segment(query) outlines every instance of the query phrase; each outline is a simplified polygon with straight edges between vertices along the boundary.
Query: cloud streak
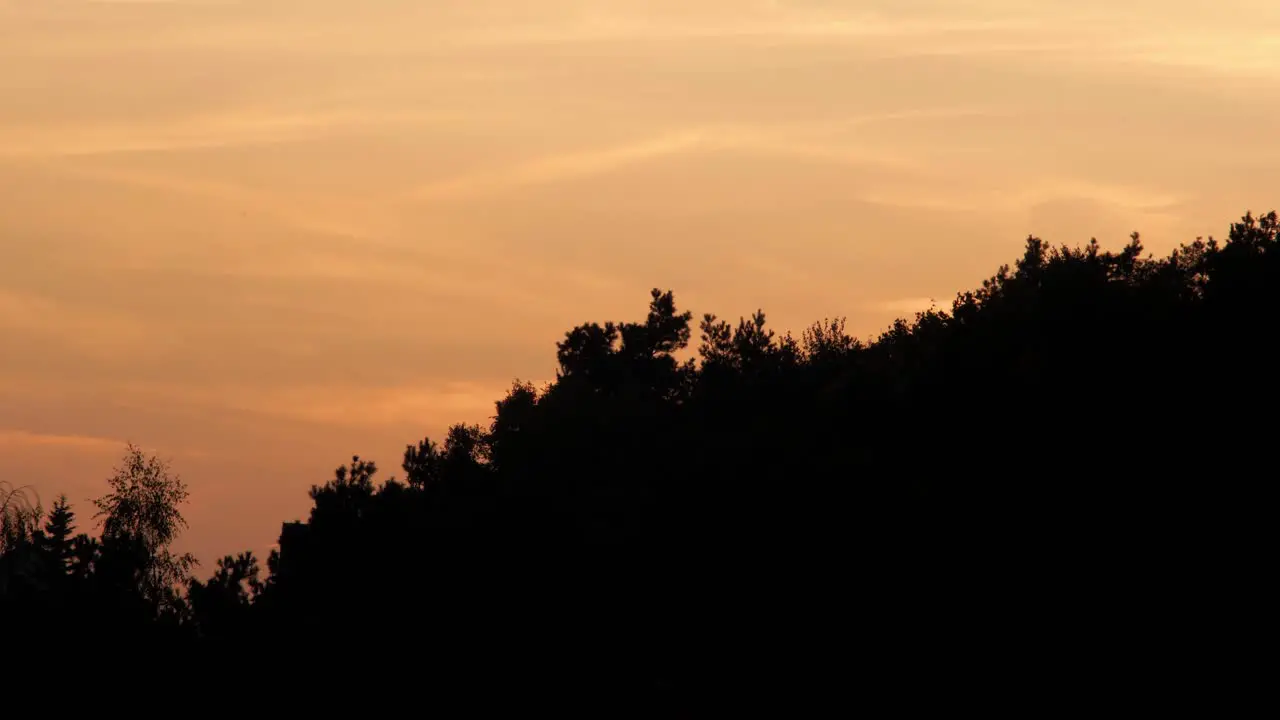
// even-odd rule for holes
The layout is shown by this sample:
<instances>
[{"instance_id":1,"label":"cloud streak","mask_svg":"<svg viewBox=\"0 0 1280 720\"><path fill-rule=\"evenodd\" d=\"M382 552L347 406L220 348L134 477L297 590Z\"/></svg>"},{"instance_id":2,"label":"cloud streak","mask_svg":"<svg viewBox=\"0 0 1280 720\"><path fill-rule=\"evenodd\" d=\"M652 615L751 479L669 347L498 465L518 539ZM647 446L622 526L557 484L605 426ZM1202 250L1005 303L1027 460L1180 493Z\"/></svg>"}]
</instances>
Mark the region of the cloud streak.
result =
<instances>
[{"instance_id":1,"label":"cloud streak","mask_svg":"<svg viewBox=\"0 0 1280 720\"><path fill-rule=\"evenodd\" d=\"M453 201L473 198L507 190L578 180L621 171L629 167L661 158L705 152L770 154L839 164L880 166L890 170L924 172L926 165L900 154L877 149L865 143L841 143L827 139L812 140L807 138L866 125L900 120L929 119L986 115L987 111L975 109L913 111L852 117L834 123L785 126L708 126L688 129L607 147L566 152L518 162L509 166L440 181L414 188L401 197L402 201Z\"/></svg>"},{"instance_id":2,"label":"cloud streak","mask_svg":"<svg viewBox=\"0 0 1280 720\"><path fill-rule=\"evenodd\" d=\"M148 328L136 319L124 314L81 304L62 302L39 295L0 289L0 331L11 337L25 337L29 339L54 340L87 356L102 359L119 357L148 340Z\"/></svg>"},{"instance_id":3,"label":"cloud streak","mask_svg":"<svg viewBox=\"0 0 1280 720\"><path fill-rule=\"evenodd\" d=\"M590 177L616 170L651 159L690 151L706 143L704 135L696 130L608 148L555 155L524 162L490 172L474 174L425 185L412 190L402 199L414 201L441 201L460 200L503 190Z\"/></svg>"},{"instance_id":4,"label":"cloud streak","mask_svg":"<svg viewBox=\"0 0 1280 720\"><path fill-rule=\"evenodd\" d=\"M151 402L174 403L205 408L207 412L228 413L245 413L261 419L272 419L328 427L354 428L419 427L440 427L465 418L481 419L492 412L494 402L510 386L509 382L486 383L443 380L436 383L383 386L349 385L298 385L283 387L246 387L233 385L199 388L189 386L146 383L130 385L129 392L138 404L143 398Z\"/></svg>"},{"instance_id":5,"label":"cloud streak","mask_svg":"<svg viewBox=\"0 0 1280 720\"><path fill-rule=\"evenodd\" d=\"M26 448L53 448L71 451L96 452L117 451L124 447L125 443L112 439L71 435L48 434L32 432L24 430L0 429L0 448L12 450Z\"/></svg>"}]
</instances>

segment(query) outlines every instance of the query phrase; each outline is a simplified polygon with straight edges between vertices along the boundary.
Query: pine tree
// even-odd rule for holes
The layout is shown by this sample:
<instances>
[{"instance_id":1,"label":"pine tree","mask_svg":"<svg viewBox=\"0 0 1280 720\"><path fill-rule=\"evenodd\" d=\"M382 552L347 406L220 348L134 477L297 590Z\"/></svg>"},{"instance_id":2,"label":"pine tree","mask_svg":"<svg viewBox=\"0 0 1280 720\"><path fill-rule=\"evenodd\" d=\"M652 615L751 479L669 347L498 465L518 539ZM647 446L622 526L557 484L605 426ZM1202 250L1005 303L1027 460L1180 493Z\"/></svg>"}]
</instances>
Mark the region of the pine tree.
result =
<instances>
[{"instance_id":1,"label":"pine tree","mask_svg":"<svg viewBox=\"0 0 1280 720\"><path fill-rule=\"evenodd\" d=\"M62 495L56 501L49 512L43 534L43 541L45 549L54 564L64 573L68 571L75 557L74 535L75 529L75 513L71 508L66 496Z\"/></svg>"}]
</instances>

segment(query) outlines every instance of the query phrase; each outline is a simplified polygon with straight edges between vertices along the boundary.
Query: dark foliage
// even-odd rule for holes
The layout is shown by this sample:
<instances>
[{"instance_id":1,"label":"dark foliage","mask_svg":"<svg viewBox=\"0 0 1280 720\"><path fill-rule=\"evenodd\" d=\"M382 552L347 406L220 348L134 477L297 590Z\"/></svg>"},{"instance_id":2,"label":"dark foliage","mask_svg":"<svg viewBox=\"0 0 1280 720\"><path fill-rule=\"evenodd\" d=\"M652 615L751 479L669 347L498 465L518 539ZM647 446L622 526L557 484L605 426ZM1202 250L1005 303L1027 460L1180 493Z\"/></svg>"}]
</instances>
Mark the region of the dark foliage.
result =
<instances>
[{"instance_id":1,"label":"dark foliage","mask_svg":"<svg viewBox=\"0 0 1280 720\"><path fill-rule=\"evenodd\" d=\"M1224 243L1198 240L1160 259L1145 253L1136 234L1121 251L1053 246L1029 237L1022 257L943 309L902 320L870 343L850 337L841 319L818 322L796 338L769 330L762 311L734 324L706 314L692 359L692 314L678 310L672 293L655 290L643 321L579 325L557 345L558 377L546 387L516 382L487 426L454 425L440 445L428 439L406 448L402 480L379 481L375 464L357 457L312 491L309 519L284 525L264 581L252 554L226 557L207 582L186 577L191 559L169 555L186 489L134 449L99 506L106 518L101 540L74 535L74 514L61 499L38 531L39 512L10 489L6 496L0 589L7 605L105 641L125 633L187 648L251 655L302 672L375 661L402 671L409 695L532 702L531 692L566 703L606 697L599 709L721 707L778 690L793 709L819 691L891 698L901 707L954 700L954 688L1007 701L1054 686L1076 700L1184 681L1203 687L1229 666L1238 679L1271 555L1269 459L1274 430L1280 250L1277 215L1244 216ZM301 681L282 681L275 688L323 694ZM341 672L327 692L346 692L351 679Z\"/></svg>"}]
</instances>

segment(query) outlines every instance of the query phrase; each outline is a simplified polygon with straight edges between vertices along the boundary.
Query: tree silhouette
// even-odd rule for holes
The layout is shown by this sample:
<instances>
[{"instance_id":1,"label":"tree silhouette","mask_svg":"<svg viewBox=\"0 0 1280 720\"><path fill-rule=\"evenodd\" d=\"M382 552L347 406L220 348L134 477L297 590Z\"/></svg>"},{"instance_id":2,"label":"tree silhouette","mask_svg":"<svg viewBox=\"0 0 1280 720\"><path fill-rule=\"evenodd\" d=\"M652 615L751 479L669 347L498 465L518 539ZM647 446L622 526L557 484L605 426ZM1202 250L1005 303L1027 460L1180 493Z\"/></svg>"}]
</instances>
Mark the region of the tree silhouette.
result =
<instances>
[{"instance_id":1,"label":"tree silhouette","mask_svg":"<svg viewBox=\"0 0 1280 720\"><path fill-rule=\"evenodd\" d=\"M243 552L236 556L227 556L217 561L214 575L207 582L192 578L188 580L187 597L191 622L204 638L224 643L229 641L242 642L256 629L251 607L263 590L258 561L251 552Z\"/></svg>"},{"instance_id":2,"label":"tree silhouette","mask_svg":"<svg viewBox=\"0 0 1280 720\"><path fill-rule=\"evenodd\" d=\"M33 542L42 513L37 500L34 504L30 498L32 490L26 487L17 487L6 481L0 481L0 599L33 582L38 582L40 571L38 556L33 552Z\"/></svg>"},{"instance_id":3,"label":"tree silhouette","mask_svg":"<svg viewBox=\"0 0 1280 720\"><path fill-rule=\"evenodd\" d=\"M38 501L34 503L30 500L31 487L16 487L6 481L0 481L0 553L15 549L29 541L42 516Z\"/></svg>"},{"instance_id":4,"label":"tree silhouette","mask_svg":"<svg viewBox=\"0 0 1280 720\"><path fill-rule=\"evenodd\" d=\"M49 511L43 531L43 543L44 549L56 567L64 573L70 572L73 568L76 558L75 515L65 494L59 496Z\"/></svg>"},{"instance_id":5,"label":"tree silhouette","mask_svg":"<svg viewBox=\"0 0 1280 720\"><path fill-rule=\"evenodd\" d=\"M174 555L169 547L186 526L179 507L189 496L186 484L176 475L172 474L167 463L154 456L148 456L137 446L129 444L122 463L108 480L110 491L94 501L101 519L103 551L110 555L111 566L116 572L129 573L146 601L162 611L177 612L178 597L175 589L187 581L190 569L197 563L191 554Z\"/></svg>"},{"instance_id":6,"label":"tree silhouette","mask_svg":"<svg viewBox=\"0 0 1280 720\"><path fill-rule=\"evenodd\" d=\"M653 289L641 320L583 322L556 343L557 375L547 385L513 382L486 425L455 423L443 437L405 446L402 479L379 480L377 464L357 456L312 491L306 520L284 524L263 576L252 553L225 556L206 581L189 577L191 558L172 556L187 488L164 464L131 446L98 507L103 536L78 535L65 497L44 516L23 494L4 484L0 599L18 615L68 620L65 635L113 645L142 636L159 646L225 651L243 668L248 647L287 648L299 677L330 677L334 658L405 658L406 680L383 686L526 700L535 693L636 707L642 698L715 698L716 706L778 688L793 705L814 686L878 691L899 700L1000 681L998 696L1054 678L1074 684L1073 694L1138 687L1145 677L1190 678L1202 685L1237 656L1224 638L1256 637L1275 498L1268 478L1280 381L1274 378L1280 285L1280 218L1244 215L1223 243L1199 238L1157 259L1135 233L1119 251L1026 239L1021 256L951 302L897 321L873 339L853 338L842 319L824 319L794 336L770 329L762 310L732 322L679 310L672 292Z\"/></svg>"}]
</instances>

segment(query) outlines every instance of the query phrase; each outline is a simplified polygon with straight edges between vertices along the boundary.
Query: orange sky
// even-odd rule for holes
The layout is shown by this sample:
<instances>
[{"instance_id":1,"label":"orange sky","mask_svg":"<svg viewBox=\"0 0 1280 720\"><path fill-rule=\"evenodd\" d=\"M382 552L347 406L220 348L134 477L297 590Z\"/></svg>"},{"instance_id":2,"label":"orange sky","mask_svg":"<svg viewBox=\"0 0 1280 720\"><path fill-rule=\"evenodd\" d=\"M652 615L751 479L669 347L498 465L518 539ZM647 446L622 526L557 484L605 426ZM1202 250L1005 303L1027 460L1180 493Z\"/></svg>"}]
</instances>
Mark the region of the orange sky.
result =
<instances>
[{"instance_id":1,"label":"orange sky","mask_svg":"<svg viewBox=\"0 0 1280 720\"><path fill-rule=\"evenodd\" d=\"M185 546L205 557L272 544L281 522L307 512L306 488L356 452L397 470L402 447L455 421L483 421L511 379L551 380L556 339L577 321L638 318L652 286L674 289L683 307L735 317L761 307L784 329L839 313L863 336L934 297L945 300L1015 257L1030 231L1055 242L1120 244L1136 228L1154 249L1224 230L1244 209L1271 210L1280 181L1280 5L1271 0L426 0L0 0L0 471L50 497L64 489L85 513L127 439L170 457L193 490Z\"/></svg>"}]
</instances>

